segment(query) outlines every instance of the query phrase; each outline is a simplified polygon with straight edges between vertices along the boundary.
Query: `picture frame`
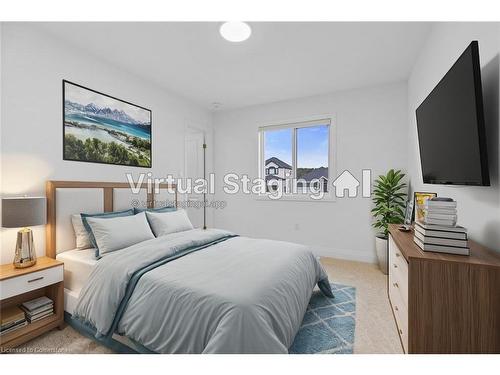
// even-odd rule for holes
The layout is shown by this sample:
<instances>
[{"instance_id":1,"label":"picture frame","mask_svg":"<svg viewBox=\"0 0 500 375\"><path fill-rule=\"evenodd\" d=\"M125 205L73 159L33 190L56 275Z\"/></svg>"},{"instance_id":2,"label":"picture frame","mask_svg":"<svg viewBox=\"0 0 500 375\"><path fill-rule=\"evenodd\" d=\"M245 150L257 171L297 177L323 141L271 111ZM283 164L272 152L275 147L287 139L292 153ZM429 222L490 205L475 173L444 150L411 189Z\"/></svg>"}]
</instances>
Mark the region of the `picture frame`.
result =
<instances>
[{"instance_id":1,"label":"picture frame","mask_svg":"<svg viewBox=\"0 0 500 375\"><path fill-rule=\"evenodd\" d=\"M406 203L405 216L403 225L411 225L413 217L414 204L414 200L408 200Z\"/></svg>"},{"instance_id":2,"label":"picture frame","mask_svg":"<svg viewBox=\"0 0 500 375\"><path fill-rule=\"evenodd\" d=\"M414 201L415 221L419 221L423 220L424 216L424 210L423 212L425 202L426 200L431 199L437 197L437 193L431 192L414 192Z\"/></svg>"},{"instance_id":3,"label":"picture frame","mask_svg":"<svg viewBox=\"0 0 500 375\"><path fill-rule=\"evenodd\" d=\"M63 79L62 83L63 137L63 160L138 167L152 168L152 110L115 97Z\"/></svg>"}]
</instances>

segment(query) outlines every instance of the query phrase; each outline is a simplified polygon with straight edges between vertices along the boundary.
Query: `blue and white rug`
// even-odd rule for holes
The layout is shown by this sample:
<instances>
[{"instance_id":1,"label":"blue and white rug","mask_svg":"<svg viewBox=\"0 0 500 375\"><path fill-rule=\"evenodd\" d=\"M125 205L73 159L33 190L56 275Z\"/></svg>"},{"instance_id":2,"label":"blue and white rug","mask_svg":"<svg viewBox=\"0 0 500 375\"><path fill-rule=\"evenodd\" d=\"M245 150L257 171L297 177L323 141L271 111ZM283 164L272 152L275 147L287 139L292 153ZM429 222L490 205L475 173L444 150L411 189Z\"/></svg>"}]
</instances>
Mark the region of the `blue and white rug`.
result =
<instances>
[{"instance_id":1,"label":"blue and white rug","mask_svg":"<svg viewBox=\"0 0 500 375\"><path fill-rule=\"evenodd\" d=\"M354 342L356 302L356 290L354 287L332 283L331 285L335 298L329 298L325 296L319 291L314 291L305 314L302 324L296 336L292 345L289 349L289 354L312 354L316 353L335 354L352 354Z\"/></svg>"}]
</instances>

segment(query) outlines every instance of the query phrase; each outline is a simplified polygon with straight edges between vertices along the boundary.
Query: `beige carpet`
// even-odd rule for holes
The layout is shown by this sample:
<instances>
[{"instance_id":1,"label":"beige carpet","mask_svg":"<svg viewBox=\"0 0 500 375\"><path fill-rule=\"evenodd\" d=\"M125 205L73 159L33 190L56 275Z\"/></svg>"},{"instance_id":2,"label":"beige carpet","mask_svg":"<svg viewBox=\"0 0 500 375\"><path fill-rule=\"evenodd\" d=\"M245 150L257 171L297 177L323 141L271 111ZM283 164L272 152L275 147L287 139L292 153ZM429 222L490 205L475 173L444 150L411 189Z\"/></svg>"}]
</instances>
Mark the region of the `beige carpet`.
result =
<instances>
[{"instance_id":1,"label":"beige carpet","mask_svg":"<svg viewBox=\"0 0 500 375\"><path fill-rule=\"evenodd\" d=\"M387 295L387 276L383 274L376 265L328 258L322 258L322 263L328 274L331 282L349 285L356 287L356 319L354 353L358 354L383 353L403 353L396 326Z\"/></svg>"},{"instance_id":2,"label":"beige carpet","mask_svg":"<svg viewBox=\"0 0 500 375\"><path fill-rule=\"evenodd\" d=\"M386 288L386 278L375 265L327 258L323 258L322 262L329 275L330 281L356 287L356 297L357 303L354 353L401 353L402 349L396 327L388 300ZM109 349L81 335L72 328L68 326L62 330L53 330L15 349L15 352L24 353L113 353Z\"/></svg>"}]
</instances>

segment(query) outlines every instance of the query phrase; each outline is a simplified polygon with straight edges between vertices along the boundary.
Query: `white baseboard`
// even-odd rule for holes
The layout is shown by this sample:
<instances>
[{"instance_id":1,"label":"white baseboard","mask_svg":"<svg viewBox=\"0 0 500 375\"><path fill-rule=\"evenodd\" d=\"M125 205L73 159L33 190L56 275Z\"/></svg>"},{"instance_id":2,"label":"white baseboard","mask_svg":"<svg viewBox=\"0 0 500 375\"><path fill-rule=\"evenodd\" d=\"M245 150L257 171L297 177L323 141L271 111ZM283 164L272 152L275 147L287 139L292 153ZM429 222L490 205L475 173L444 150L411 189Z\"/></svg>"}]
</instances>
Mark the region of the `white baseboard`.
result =
<instances>
[{"instance_id":1,"label":"white baseboard","mask_svg":"<svg viewBox=\"0 0 500 375\"><path fill-rule=\"evenodd\" d=\"M346 260L356 261L368 263L376 264L377 262L376 254L374 249L361 252L361 251L342 249L334 249L326 247L318 246L311 246L313 253L318 256L328 257Z\"/></svg>"}]
</instances>

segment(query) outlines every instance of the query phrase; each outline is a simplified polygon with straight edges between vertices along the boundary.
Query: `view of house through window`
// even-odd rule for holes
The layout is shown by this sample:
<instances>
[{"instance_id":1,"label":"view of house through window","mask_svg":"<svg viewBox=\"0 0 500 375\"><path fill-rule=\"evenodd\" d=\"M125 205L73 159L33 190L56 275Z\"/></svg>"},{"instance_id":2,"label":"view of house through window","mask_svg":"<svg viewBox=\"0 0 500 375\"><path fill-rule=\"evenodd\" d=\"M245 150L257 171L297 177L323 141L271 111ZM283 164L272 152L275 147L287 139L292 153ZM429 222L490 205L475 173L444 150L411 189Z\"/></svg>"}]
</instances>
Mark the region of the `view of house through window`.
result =
<instances>
[{"instance_id":1,"label":"view of house through window","mask_svg":"<svg viewBox=\"0 0 500 375\"><path fill-rule=\"evenodd\" d=\"M276 190L280 188L286 190L286 184L283 183L288 179L292 178L292 153L293 129L289 128L270 130L264 132L264 144L266 145L264 149L265 169L265 175L267 191Z\"/></svg>"},{"instance_id":2,"label":"view of house through window","mask_svg":"<svg viewBox=\"0 0 500 375\"><path fill-rule=\"evenodd\" d=\"M330 141L330 119L321 120L260 128L263 165L259 167L265 178L268 192L280 190L284 193L290 193L294 191L302 192L304 188L312 187L328 192Z\"/></svg>"}]
</instances>

